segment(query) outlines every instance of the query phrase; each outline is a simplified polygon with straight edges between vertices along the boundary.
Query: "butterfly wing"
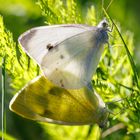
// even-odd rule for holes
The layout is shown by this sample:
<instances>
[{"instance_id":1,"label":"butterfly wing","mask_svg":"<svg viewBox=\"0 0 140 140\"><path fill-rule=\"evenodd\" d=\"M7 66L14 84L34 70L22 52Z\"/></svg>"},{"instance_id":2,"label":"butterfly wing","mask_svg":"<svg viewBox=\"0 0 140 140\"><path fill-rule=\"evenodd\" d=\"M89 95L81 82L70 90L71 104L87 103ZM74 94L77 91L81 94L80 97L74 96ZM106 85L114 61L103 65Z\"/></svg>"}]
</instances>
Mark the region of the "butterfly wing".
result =
<instances>
[{"instance_id":1,"label":"butterfly wing","mask_svg":"<svg viewBox=\"0 0 140 140\"><path fill-rule=\"evenodd\" d=\"M53 26L45 26L33 28L27 31L20 36L18 40L21 45L27 54L31 57L36 60L39 65L41 64L42 60L42 59L48 52L49 46L55 46L64 40L70 37L83 32L90 29L91 27L83 25L55 25Z\"/></svg>"},{"instance_id":2,"label":"butterfly wing","mask_svg":"<svg viewBox=\"0 0 140 140\"><path fill-rule=\"evenodd\" d=\"M41 67L48 78L50 80L57 85L68 89L77 89L89 84L95 71L100 58L102 52L104 48L103 49L104 40L99 39L102 35L101 33L95 30L90 30L71 37L65 40L59 44L53 49L46 54L42 60Z\"/></svg>"},{"instance_id":3,"label":"butterfly wing","mask_svg":"<svg viewBox=\"0 0 140 140\"><path fill-rule=\"evenodd\" d=\"M96 27L92 27L80 25L71 25L67 26L57 26L53 32L53 26L52 28L44 29L41 31L36 28L28 33L28 32L23 35L20 40L20 42L29 54L31 56L37 61L43 70L45 74L48 78L50 80L57 85L68 89L77 89L89 84L91 80L92 76L95 71L100 58L100 56L103 50L103 47L102 47L106 40L107 39L102 37L107 36L107 32L105 35L98 31ZM51 35L47 38L48 37L41 38L42 33L46 35ZM49 44L49 49L46 48L46 44ZM61 36L56 37L58 32ZM34 31L37 33L32 34L32 31ZM63 29L64 32L60 33ZM26 39L24 39L27 38L27 42ZM29 37L32 36L31 38Z\"/></svg>"},{"instance_id":4,"label":"butterfly wing","mask_svg":"<svg viewBox=\"0 0 140 140\"><path fill-rule=\"evenodd\" d=\"M10 103L10 109L20 115L26 118L33 120L59 124L74 125L90 124L94 123L103 124L107 117L107 110L105 109L105 105L100 97L95 93L94 93L87 88L85 87L79 90L67 90L63 88L59 87L56 86L49 81L44 77L43 76L39 76L28 84L18 93L14 96Z\"/></svg>"}]
</instances>

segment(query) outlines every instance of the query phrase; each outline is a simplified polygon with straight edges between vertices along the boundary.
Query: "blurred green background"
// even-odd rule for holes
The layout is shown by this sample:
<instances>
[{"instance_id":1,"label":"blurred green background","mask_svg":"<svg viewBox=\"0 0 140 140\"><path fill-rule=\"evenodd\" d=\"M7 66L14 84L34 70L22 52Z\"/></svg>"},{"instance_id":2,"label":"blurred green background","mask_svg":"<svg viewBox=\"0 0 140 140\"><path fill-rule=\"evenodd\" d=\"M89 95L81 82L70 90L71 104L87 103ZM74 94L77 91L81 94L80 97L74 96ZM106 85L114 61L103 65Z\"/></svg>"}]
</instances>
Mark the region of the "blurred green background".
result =
<instances>
[{"instance_id":1,"label":"blurred green background","mask_svg":"<svg viewBox=\"0 0 140 140\"><path fill-rule=\"evenodd\" d=\"M92 131L95 133L91 137L92 140L99 139L99 135L97 129L99 128L95 125L90 127L90 130L88 126L80 127L76 127L73 129L64 126L65 131L61 130L58 126L47 124L48 127L43 126L35 122L24 119L11 112L7 110L7 133L11 135L6 139L29 140L53 140L60 139L81 140L86 138L83 133ZM45 18L42 14L40 7L36 4L37 0L0 0L0 13L3 17L6 28L12 32L14 41L16 42L19 35L28 29L32 27L38 26L45 25ZM113 19L121 25L122 32L127 30L131 31L134 35L134 57L139 75L140 75L140 63L139 59L140 53L140 30L139 26L140 20L140 0L131 1L133 0L114 0L109 8L108 12ZM78 0L78 5L84 15L86 8L91 5L95 6L97 20L100 20L103 16L101 9L101 1L97 0ZM139 134L124 136L127 130L119 130L116 135L113 139L122 139L123 135L123 139L130 140L128 139L140 140ZM8 86L7 86L8 92L12 92L12 89ZM108 0L104 2L107 7L110 1ZM12 96L12 95L6 99L8 103L9 102ZM112 139L112 137L107 137L103 139ZM63 134L64 137L59 136L59 133ZM54 137L51 135L53 133ZM7 85L10 85L8 82ZM8 104L7 105L8 110Z\"/></svg>"},{"instance_id":2,"label":"blurred green background","mask_svg":"<svg viewBox=\"0 0 140 140\"><path fill-rule=\"evenodd\" d=\"M2 14L4 18L4 22L7 28L13 33L14 39L16 42L18 37L18 36L26 30L32 27L44 25L44 19L42 15L41 14L41 10L37 4L36 5L37 0L0 0L0 14ZM139 13L140 11L140 1L138 0L133 1L131 0L114 0L109 8L109 13L113 19L114 19L120 23L123 30L128 30L128 29L134 33L135 53L136 58L137 68L140 68L139 57L140 53L139 55L140 37L140 27L139 29L140 17ZM97 16L97 18L101 19L101 0L78 0L79 6L82 10L84 15L84 11L89 5L94 4L96 10ZM110 1L109 0L105 0L105 4L108 5Z\"/></svg>"}]
</instances>

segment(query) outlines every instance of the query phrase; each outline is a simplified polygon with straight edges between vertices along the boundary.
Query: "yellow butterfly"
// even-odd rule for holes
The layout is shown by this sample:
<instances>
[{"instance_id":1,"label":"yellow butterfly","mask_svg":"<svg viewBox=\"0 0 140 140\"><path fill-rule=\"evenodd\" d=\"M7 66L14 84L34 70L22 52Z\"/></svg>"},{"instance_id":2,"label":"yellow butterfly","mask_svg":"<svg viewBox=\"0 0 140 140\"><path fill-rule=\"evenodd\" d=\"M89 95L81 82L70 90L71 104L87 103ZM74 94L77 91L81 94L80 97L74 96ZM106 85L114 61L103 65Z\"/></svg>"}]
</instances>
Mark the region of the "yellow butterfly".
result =
<instances>
[{"instance_id":1,"label":"yellow butterfly","mask_svg":"<svg viewBox=\"0 0 140 140\"><path fill-rule=\"evenodd\" d=\"M26 118L45 122L61 124L72 125L78 125L87 124L98 123L99 125L103 125L106 121L108 115L108 111L107 110L104 103L98 94L97 94L85 87L76 90L72 89L69 90L56 86L53 84L43 76L39 76L26 85L22 90L17 93L11 101L10 104L10 109L16 113Z\"/></svg>"}]
</instances>

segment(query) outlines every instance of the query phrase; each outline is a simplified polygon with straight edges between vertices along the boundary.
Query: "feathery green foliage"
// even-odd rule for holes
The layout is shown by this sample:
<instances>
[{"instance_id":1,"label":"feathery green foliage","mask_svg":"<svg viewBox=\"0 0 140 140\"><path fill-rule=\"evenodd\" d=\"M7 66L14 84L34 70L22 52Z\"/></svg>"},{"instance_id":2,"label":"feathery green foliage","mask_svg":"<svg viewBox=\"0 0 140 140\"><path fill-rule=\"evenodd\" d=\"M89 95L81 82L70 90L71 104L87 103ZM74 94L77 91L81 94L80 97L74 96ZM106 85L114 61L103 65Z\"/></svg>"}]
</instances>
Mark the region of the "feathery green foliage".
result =
<instances>
[{"instance_id":1,"label":"feathery green foliage","mask_svg":"<svg viewBox=\"0 0 140 140\"><path fill-rule=\"evenodd\" d=\"M4 18L0 17L0 61L1 59L0 67L2 64L2 58L6 56L5 65L6 70L12 80L12 82L11 84L14 89L18 89L19 90L26 82L30 80L37 75L37 65L32 61L31 60L30 66L30 70L28 67L29 61L30 61L28 56L21 50L20 46L16 46L18 45L13 41L12 33L11 33L7 30L3 24L3 19Z\"/></svg>"},{"instance_id":2,"label":"feathery green foliage","mask_svg":"<svg viewBox=\"0 0 140 140\"><path fill-rule=\"evenodd\" d=\"M110 127L122 122L124 125L125 134L133 133L134 136L139 136L140 128L139 124L140 122L140 99L138 87L134 86L134 81L133 72L127 56L128 55L125 50L124 45L116 30L112 31L109 41L110 47L106 46L100 62L97 69L96 73L93 77L93 86L99 95L100 94L108 105L109 109L116 115L110 115L109 119L109 123ZM0 17L0 66L2 65L1 61L4 56L6 56L6 60L5 64L7 73L12 80L11 84L15 92L20 89L29 81L35 77L38 73L38 68L36 63L32 60L21 50L20 46L16 44L13 40L12 34L4 26L2 17ZM96 11L93 4L87 9L87 13L83 15L77 4L76 0L69 0L65 1L59 0L38 0L37 4L39 5L42 11L42 14L45 18L45 23L48 25L56 24L77 23L87 24L91 25L95 25L96 21ZM45 133L44 134L46 139L50 136L50 139L61 140L69 139L76 140L84 140L99 139L101 136L101 131L97 125L89 126L64 126L48 124L40 123L40 125L43 129ZM124 32L121 32L121 34L124 38L125 42L131 53L133 55L134 46L133 41L133 34L128 31ZM118 133L122 139L127 137L122 133L119 132L114 134L109 136L112 140ZM109 103L107 102L116 101L120 99L123 101ZM128 135L129 139L133 138L129 135ZM106 131L107 127L103 129Z\"/></svg>"},{"instance_id":3,"label":"feathery green foliage","mask_svg":"<svg viewBox=\"0 0 140 140\"><path fill-rule=\"evenodd\" d=\"M78 8L74 0L68 0L64 3L63 1L59 0L53 0L55 1L50 0L44 1L46 0L39 0L38 3L42 11L43 15L46 19L46 24L50 25L51 24L58 24L75 23L81 23L81 16L78 11Z\"/></svg>"}]
</instances>

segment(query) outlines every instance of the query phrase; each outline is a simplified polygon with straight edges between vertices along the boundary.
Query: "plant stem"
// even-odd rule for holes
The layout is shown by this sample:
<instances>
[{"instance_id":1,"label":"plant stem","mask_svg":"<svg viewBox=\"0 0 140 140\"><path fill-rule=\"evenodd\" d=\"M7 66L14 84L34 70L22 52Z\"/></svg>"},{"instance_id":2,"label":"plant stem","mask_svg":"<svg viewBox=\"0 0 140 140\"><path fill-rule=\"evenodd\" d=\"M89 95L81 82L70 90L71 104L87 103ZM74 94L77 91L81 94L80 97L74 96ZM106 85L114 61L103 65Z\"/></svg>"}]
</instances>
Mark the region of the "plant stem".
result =
<instances>
[{"instance_id":1,"label":"plant stem","mask_svg":"<svg viewBox=\"0 0 140 140\"><path fill-rule=\"evenodd\" d=\"M5 61L6 57L3 58L2 67L2 140L4 140L4 136L6 133L6 114L5 103L6 98L5 94L6 96L5 87Z\"/></svg>"},{"instance_id":2,"label":"plant stem","mask_svg":"<svg viewBox=\"0 0 140 140\"><path fill-rule=\"evenodd\" d=\"M118 33L118 34L120 37L124 45L124 47L126 51L130 64L134 75L134 84L138 87L136 88L140 89L139 83L139 79L135 64L135 63L131 54L122 36L117 26L114 22L113 20L109 15L104 8L103 6L103 10L106 16L110 19L113 24L115 28Z\"/></svg>"}]
</instances>

